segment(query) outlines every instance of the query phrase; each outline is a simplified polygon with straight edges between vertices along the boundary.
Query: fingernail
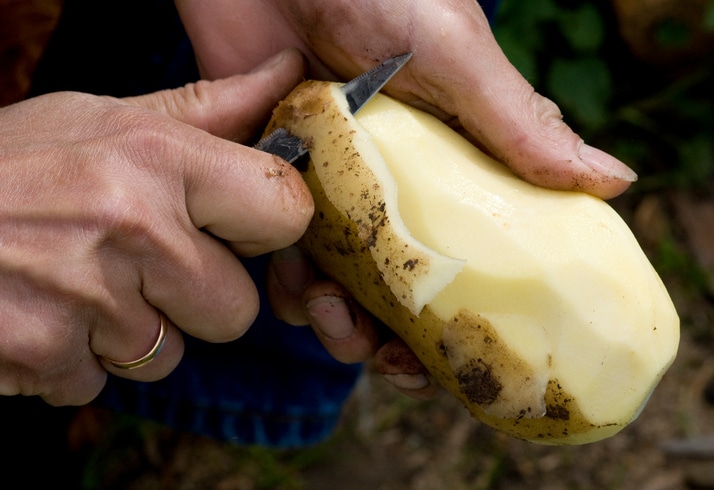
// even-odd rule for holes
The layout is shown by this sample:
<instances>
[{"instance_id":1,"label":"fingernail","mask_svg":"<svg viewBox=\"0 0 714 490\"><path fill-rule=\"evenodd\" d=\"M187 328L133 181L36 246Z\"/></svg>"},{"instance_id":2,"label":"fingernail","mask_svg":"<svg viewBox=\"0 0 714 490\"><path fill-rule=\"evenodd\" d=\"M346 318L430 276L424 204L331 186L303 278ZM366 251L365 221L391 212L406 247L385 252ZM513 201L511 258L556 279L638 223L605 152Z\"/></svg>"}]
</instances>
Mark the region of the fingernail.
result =
<instances>
[{"instance_id":1,"label":"fingernail","mask_svg":"<svg viewBox=\"0 0 714 490\"><path fill-rule=\"evenodd\" d=\"M312 325L317 328L327 337L334 340L346 339L354 333L354 324L351 317L349 309L346 303L342 298L330 296L323 296L309 301L306 306L307 312L312 321Z\"/></svg>"},{"instance_id":2,"label":"fingernail","mask_svg":"<svg viewBox=\"0 0 714 490\"><path fill-rule=\"evenodd\" d=\"M384 379L399 389L410 390L420 390L427 387L430 384L427 378L424 374L383 374Z\"/></svg>"},{"instance_id":3,"label":"fingernail","mask_svg":"<svg viewBox=\"0 0 714 490\"><path fill-rule=\"evenodd\" d=\"M303 253L295 246L291 246L274 252L271 259L275 276L278 282L287 292L295 294L301 294L307 286L313 279L313 275L312 268Z\"/></svg>"},{"instance_id":4,"label":"fingernail","mask_svg":"<svg viewBox=\"0 0 714 490\"><path fill-rule=\"evenodd\" d=\"M625 164L605 152L586 144L582 144L579 150L579 155L583 163L595 171L605 176L629 182L635 182L638 178L637 174Z\"/></svg>"}]
</instances>

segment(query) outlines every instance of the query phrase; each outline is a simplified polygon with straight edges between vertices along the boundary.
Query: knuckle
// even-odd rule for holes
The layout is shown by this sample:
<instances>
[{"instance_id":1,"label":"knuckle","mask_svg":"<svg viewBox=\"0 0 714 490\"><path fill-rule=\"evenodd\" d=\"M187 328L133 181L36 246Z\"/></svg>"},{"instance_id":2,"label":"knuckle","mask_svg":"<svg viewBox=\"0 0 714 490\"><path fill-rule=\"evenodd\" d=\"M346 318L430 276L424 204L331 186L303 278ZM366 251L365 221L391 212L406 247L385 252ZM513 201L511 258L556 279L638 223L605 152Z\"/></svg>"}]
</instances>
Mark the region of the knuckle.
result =
<instances>
[{"instance_id":1,"label":"knuckle","mask_svg":"<svg viewBox=\"0 0 714 490\"><path fill-rule=\"evenodd\" d=\"M212 114L217 108L214 106L210 88L211 82L204 80L199 81L187 84L178 88L155 93L154 96L159 98L158 102L162 112L184 121L197 126L206 131L211 132L212 128L207 123L204 116Z\"/></svg>"},{"instance_id":2,"label":"knuckle","mask_svg":"<svg viewBox=\"0 0 714 490\"><path fill-rule=\"evenodd\" d=\"M555 102L544 96L536 92L533 92L530 98L530 103L537 120L544 126L550 128L557 128L564 125L562 112Z\"/></svg>"},{"instance_id":3,"label":"knuckle","mask_svg":"<svg viewBox=\"0 0 714 490\"><path fill-rule=\"evenodd\" d=\"M160 163L164 156L174 148L180 146L183 135L176 134L176 127L171 119L156 113L137 108L127 111L123 111L116 116L118 120L116 124L117 130L118 144L123 151L123 155L132 166L143 169L158 169Z\"/></svg>"},{"instance_id":4,"label":"knuckle","mask_svg":"<svg viewBox=\"0 0 714 490\"><path fill-rule=\"evenodd\" d=\"M201 107L208 104L210 101L210 92L211 82L204 80L200 80L196 82L188 84L178 90L181 102L186 104L187 107L197 106Z\"/></svg>"},{"instance_id":5,"label":"knuckle","mask_svg":"<svg viewBox=\"0 0 714 490\"><path fill-rule=\"evenodd\" d=\"M570 145L577 139L563 119L562 112L556 103L533 90L530 86L527 93L522 94L522 103L521 110L517 112L525 117L510 125L511 131L504 133L506 137L498 156L502 160L518 175L527 180L531 180L535 173L539 174L549 172L549 163L567 158L565 152L570 150Z\"/></svg>"},{"instance_id":6,"label":"knuckle","mask_svg":"<svg viewBox=\"0 0 714 490\"><path fill-rule=\"evenodd\" d=\"M126 127L119 137L122 141L120 151L115 154L111 153L101 157L85 183L87 192L82 201L82 219L87 232L96 236L100 244L108 241L141 239L142 241L154 234L156 218L162 212L161 203L173 202L166 198L170 179L162 179L158 160L161 153L166 146L168 135L142 120L131 127Z\"/></svg>"},{"instance_id":7,"label":"knuckle","mask_svg":"<svg viewBox=\"0 0 714 490\"><path fill-rule=\"evenodd\" d=\"M110 183L101 187L101 198L96 201L90 210L91 220L94 227L101 231L101 241L113 241L119 239L139 238L143 239L151 235L151 206L141 197L136 195L135 191L122 184L114 184Z\"/></svg>"}]
</instances>

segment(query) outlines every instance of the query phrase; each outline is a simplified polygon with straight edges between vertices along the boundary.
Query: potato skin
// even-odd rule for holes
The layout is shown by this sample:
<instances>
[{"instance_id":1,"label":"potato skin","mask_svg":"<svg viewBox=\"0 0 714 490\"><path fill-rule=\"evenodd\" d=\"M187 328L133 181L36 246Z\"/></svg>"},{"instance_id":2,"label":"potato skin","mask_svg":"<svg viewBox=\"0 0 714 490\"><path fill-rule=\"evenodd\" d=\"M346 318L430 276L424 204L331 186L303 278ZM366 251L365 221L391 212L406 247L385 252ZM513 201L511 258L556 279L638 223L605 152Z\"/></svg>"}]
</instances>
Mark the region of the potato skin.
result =
<instances>
[{"instance_id":1,"label":"potato skin","mask_svg":"<svg viewBox=\"0 0 714 490\"><path fill-rule=\"evenodd\" d=\"M314 162L310 162L303 175L315 199L316 211L308 230L299 243L300 248L312 259L318 268L343 285L359 303L388 326L404 340L438 382L451 393L462 401L473 416L492 427L517 438L546 444L575 444L605 438L619 431L623 426L595 427L583 418L574 400L559 387L557 380L550 380L546 394L546 415L537 419L523 417L504 419L488 416L481 407L500 389L494 383L490 368L499 358L502 365L508 359L500 354L507 350L487 323L475 315L465 311L449 322L444 322L431 312L427 305L417 317L397 301L390 289L383 280L369 252L367 244L359 239L355 224L341 214L327 199L312 167ZM490 347L490 352L474 352L474 360L488 356L492 362L486 364L477 363L470 372L454 373L451 368L442 339L444 331L450 324L481 332L482 345Z\"/></svg>"},{"instance_id":2,"label":"potato skin","mask_svg":"<svg viewBox=\"0 0 714 490\"><path fill-rule=\"evenodd\" d=\"M429 257L411 258L404 243L389 225L390 209L384 209L383 189L352 144L353 121L345 116L334 99L333 85L325 82L308 81L297 87L276 109L266 132L282 127L303 140L311 151L311 159L301 171L315 201L315 214L299 245L321 270L343 285L359 303L388 326L405 341L439 383L463 402L473 416L492 427L520 439L549 444L582 444L611 436L623 428L630 420L598 426L591 424L583 415L575 399L562 389L557 379L548 379L542 407L525 406L513 416L501 418L487 414L488 408L506 389L499 380L527 383L533 375L500 339L495 329L476 312L463 310L446 322L436 316L427 304L417 315L394 295L394 288L387 284L372 251L378 238L395 246L379 260L392 261L407 270L409 260L424 264ZM326 184L345 187L339 191L352 200L352 213L339 211L327 196L316 165L324 165L323 157L312 151L328 137L330 145L341 150L329 164L345 165L343 180ZM473 358L463 360L457 370L449 360L449 349L458 345L473 350ZM373 217L377 209L381 215L367 224L354 218L360 206L365 214ZM403 286L409 288L408 277Z\"/></svg>"}]
</instances>

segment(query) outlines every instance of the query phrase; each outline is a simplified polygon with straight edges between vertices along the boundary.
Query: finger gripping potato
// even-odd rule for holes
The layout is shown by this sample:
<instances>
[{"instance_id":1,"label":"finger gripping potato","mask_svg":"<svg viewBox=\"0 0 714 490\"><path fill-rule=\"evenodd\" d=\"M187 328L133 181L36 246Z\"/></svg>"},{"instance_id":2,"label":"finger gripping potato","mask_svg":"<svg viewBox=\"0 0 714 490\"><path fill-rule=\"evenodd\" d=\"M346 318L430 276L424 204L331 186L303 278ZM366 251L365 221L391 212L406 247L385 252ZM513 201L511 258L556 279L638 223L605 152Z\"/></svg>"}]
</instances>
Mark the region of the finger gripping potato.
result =
<instances>
[{"instance_id":1,"label":"finger gripping potato","mask_svg":"<svg viewBox=\"0 0 714 490\"><path fill-rule=\"evenodd\" d=\"M308 144L311 159L303 175L315 199L316 213L300 245L322 270L344 285L361 304L403 338L437 380L464 403L473 416L496 429L522 439L551 444L580 444L614 435L636 417L675 356L679 338L679 320L665 288L625 223L604 201L582 193L547 190L522 181L435 118L380 94L353 117L337 84L309 81L299 86L277 108L266 131L282 126Z\"/></svg>"}]
</instances>

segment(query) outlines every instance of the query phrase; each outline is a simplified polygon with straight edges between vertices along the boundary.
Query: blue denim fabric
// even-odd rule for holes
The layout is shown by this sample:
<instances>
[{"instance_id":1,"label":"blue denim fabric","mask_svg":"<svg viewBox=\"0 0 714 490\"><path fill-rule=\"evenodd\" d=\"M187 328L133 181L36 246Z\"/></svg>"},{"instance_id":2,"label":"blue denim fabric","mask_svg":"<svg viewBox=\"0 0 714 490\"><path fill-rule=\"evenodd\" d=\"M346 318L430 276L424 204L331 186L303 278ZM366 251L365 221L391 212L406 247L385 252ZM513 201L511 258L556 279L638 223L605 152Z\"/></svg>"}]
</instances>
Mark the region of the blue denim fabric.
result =
<instances>
[{"instance_id":1,"label":"blue denim fabric","mask_svg":"<svg viewBox=\"0 0 714 490\"><path fill-rule=\"evenodd\" d=\"M294 327L275 320L263 296L259 317L243 338L227 344L209 344L190 338L186 338L186 354L176 370L165 379L152 383L139 383L112 377L96 402L114 409L152 419L179 429L237 443L289 448L317 443L329 435L338 421L343 404L361 371L361 365L344 365L331 358L308 327ZM262 292L267 257L259 257L246 263Z\"/></svg>"},{"instance_id":2,"label":"blue denim fabric","mask_svg":"<svg viewBox=\"0 0 714 490\"><path fill-rule=\"evenodd\" d=\"M330 357L309 328L292 327L276 319L262 296L260 316L244 337L228 344L209 344L190 338L186 338L186 351L182 362L170 376L155 383L139 383L112 377L95 403L158 421L176 428L242 444L256 444L278 447L298 447L320 442L332 432L339 418L342 407L361 371L361 366L341 364ZM171 0L125 0L120 3L91 0L66 0L63 18L35 77L32 95L60 90L77 90L90 93L119 96L138 95L195 81L198 77L191 47ZM245 262L260 291L264 291L266 257L260 257ZM498 0L481 0L484 9L492 20Z\"/></svg>"}]
</instances>

